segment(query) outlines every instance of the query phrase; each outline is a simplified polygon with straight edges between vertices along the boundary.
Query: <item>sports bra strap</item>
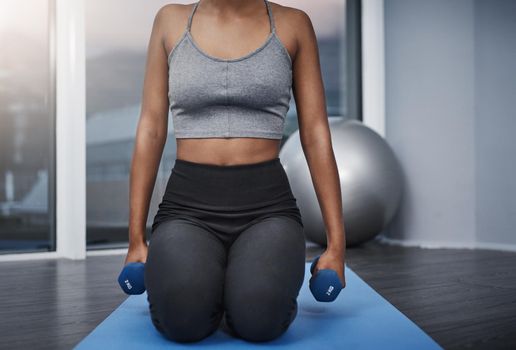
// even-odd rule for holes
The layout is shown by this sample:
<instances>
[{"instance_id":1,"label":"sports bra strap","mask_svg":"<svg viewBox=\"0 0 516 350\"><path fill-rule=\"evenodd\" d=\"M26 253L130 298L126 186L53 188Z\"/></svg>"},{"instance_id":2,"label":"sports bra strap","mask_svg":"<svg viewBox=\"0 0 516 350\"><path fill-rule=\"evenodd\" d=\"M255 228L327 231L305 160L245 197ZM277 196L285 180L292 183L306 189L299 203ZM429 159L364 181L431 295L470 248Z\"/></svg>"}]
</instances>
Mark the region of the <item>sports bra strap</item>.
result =
<instances>
[{"instance_id":1,"label":"sports bra strap","mask_svg":"<svg viewBox=\"0 0 516 350\"><path fill-rule=\"evenodd\" d=\"M268 0L264 0L266 4L267 8L267 10L269 18L270 26L272 34L273 33L275 32L275 25L274 18L272 12L271 7Z\"/></svg>"},{"instance_id":2,"label":"sports bra strap","mask_svg":"<svg viewBox=\"0 0 516 350\"><path fill-rule=\"evenodd\" d=\"M264 0L265 4L266 4L269 21L272 34L273 33L275 32L275 23L271 8L271 7L268 0ZM192 10L189 16L187 26L187 31L190 31L192 22L193 15L197 8L201 0L198 0L194 5Z\"/></svg>"},{"instance_id":3,"label":"sports bra strap","mask_svg":"<svg viewBox=\"0 0 516 350\"><path fill-rule=\"evenodd\" d=\"M192 10L189 16L187 26L187 31L189 32L191 28L192 20L194 13L196 10L201 0L198 0L194 5Z\"/></svg>"}]
</instances>

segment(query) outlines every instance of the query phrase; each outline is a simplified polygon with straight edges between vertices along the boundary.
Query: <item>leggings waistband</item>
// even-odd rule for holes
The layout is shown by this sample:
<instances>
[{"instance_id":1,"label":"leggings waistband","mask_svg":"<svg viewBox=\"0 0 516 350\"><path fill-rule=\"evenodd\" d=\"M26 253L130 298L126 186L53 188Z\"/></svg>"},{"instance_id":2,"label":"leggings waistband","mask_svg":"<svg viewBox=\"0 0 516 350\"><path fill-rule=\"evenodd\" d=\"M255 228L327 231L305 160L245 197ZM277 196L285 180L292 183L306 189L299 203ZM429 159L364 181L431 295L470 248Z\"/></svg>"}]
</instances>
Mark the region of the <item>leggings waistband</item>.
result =
<instances>
[{"instance_id":1,"label":"leggings waistband","mask_svg":"<svg viewBox=\"0 0 516 350\"><path fill-rule=\"evenodd\" d=\"M210 164L194 162L186 160L176 158L175 163L175 167L180 166L200 168L212 170L217 171L226 171L224 172L232 171L252 169L258 168L262 168L277 164L281 164L280 158L278 157L272 159L254 163L241 164L229 165L222 165Z\"/></svg>"},{"instance_id":2,"label":"leggings waistband","mask_svg":"<svg viewBox=\"0 0 516 350\"><path fill-rule=\"evenodd\" d=\"M264 162L224 166L198 163L177 159L171 173L161 202L153 224L153 230L160 223L171 218L185 218L196 221L211 228L215 231L227 231L229 227L233 227L236 232L255 220L269 216L282 215L291 217L303 225L301 215L291 188L287 175L279 158L263 161Z\"/></svg>"},{"instance_id":3,"label":"leggings waistband","mask_svg":"<svg viewBox=\"0 0 516 350\"><path fill-rule=\"evenodd\" d=\"M177 159L167 184L164 200L190 206L201 208L226 210L250 208L293 199L293 196L287 176L279 158L269 160L257 163L242 164L225 166L198 163Z\"/></svg>"}]
</instances>

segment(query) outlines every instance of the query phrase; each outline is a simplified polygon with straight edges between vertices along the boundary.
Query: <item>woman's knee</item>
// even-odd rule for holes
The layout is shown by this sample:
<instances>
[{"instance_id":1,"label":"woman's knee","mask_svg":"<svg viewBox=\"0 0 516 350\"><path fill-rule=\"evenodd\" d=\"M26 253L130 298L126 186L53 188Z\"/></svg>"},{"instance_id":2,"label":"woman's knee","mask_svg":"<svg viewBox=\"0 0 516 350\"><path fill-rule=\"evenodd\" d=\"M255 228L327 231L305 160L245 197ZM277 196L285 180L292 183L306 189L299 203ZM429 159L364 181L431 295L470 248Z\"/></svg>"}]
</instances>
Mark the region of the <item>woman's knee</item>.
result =
<instances>
[{"instance_id":1,"label":"woman's knee","mask_svg":"<svg viewBox=\"0 0 516 350\"><path fill-rule=\"evenodd\" d=\"M201 340L213 333L219 326L223 311L220 301L210 298L205 298L188 287L180 289L172 287L164 295L149 295L149 307L152 321L156 329L163 334L166 338L179 342L193 342Z\"/></svg>"},{"instance_id":2,"label":"woman's knee","mask_svg":"<svg viewBox=\"0 0 516 350\"><path fill-rule=\"evenodd\" d=\"M226 309L226 317L229 325L237 336L246 340L254 342L263 342L272 340L281 336L289 327L297 315L297 302L296 298L287 296L281 289L263 286L264 288L249 287L231 291L226 291L225 303Z\"/></svg>"},{"instance_id":3,"label":"woman's knee","mask_svg":"<svg viewBox=\"0 0 516 350\"><path fill-rule=\"evenodd\" d=\"M218 327L223 311L222 303L224 282L225 249L222 243L215 241L210 233L196 226L171 221L160 225L151 238L145 270L145 282L152 321L157 330L164 334L169 339L181 342L191 342L200 340L214 332Z\"/></svg>"},{"instance_id":4,"label":"woman's knee","mask_svg":"<svg viewBox=\"0 0 516 350\"><path fill-rule=\"evenodd\" d=\"M280 217L270 217L250 227L239 236L230 248L228 266L226 271L224 300L227 316L228 324L237 335L247 340L256 342L267 341L277 338L285 332L297 314L297 298L304 278L305 266L305 245L301 226L292 219Z\"/></svg>"}]
</instances>

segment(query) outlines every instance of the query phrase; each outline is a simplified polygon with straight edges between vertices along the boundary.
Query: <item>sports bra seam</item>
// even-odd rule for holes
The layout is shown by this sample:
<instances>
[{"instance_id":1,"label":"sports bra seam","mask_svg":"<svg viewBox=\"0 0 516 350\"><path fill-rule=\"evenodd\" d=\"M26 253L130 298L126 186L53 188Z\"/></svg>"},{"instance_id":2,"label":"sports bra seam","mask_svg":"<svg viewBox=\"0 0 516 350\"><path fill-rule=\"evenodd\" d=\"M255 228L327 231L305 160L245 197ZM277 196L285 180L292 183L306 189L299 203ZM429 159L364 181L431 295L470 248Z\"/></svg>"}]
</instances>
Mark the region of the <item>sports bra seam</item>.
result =
<instances>
[{"instance_id":1,"label":"sports bra seam","mask_svg":"<svg viewBox=\"0 0 516 350\"><path fill-rule=\"evenodd\" d=\"M279 37L275 32L274 34L274 38L275 36L276 40L281 47L282 48L282 52L285 54L287 59L289 63L290 69L292 69L292 59L289 52L288 51L286 47L283 43Z\"/></svg>"},{"instance_id":2,"label":"sports bra seam","mask_svg":"<svg viewBox=\"0 0 516 350\"><path fill-rule=\"evenodd\" d=\"M187 30L185 30L178 41L173 47L169 53L167 57L167 61L170 66L170 64L171 60L176 50L179 46L184 40L187 36Z\"/></svg>"},{"instance_id":3,"label":"sports bra seam","mask_svg":"<svg viewBox=\"0 0 516 350\"><path fill-rule=\"evenodd\" d=\"M216 138L239 137L249 137L268 138L277 139L282 138L284 132L278 132L263 130L255 130L235 131L226 135L217 132L200 130L187 130L189 131L174 130L175 137L178 138Z\"/></svg>"},{"instance_id":4,"label":"sports bra seam","mask_svg":"<svg viewBox=\"0 0 516 350\"><path fill-rule=\"evenodd\" d=\"M227 60L208 55L197 48L196 45L190 38L186 30L178 42L171 51L168 56L168 62L170 66L171 60L182 41L188 39L193 47L203 56L208 58L212 60L224 63L230 63L242 61L248 59L252 57L259 52L265 49L270 43L274 37L280 46L283 53L285 55L291 70L292 68L292 59L287 49L281 40L275 32L270 34L269 33L269 38L265 41L263 45L247 55L236 59L231 59Z\"/></svg>"},{"instance_id":5,"label":"sports bra seam","mask_svg":"<svg viewBox=\"0 0 516 350\"><path fill-rule=\"evenodd\" d=\"M225 103L226 101L225 108L227 116L227 132L228 136L231 134L230 129L230 121L229 104L228 84L229 78L228 80L229 70L229 63L227 63L225 69L226 69L225 80Z\"/></svg>"},{"instance_id":6,"label":"sports bra seam","mask_svg":"<svg viewBox=\"0 0 516 350\"><path fill-rule=\"evenodd\" d=\"M269 32L269 34L265 41L257 48L241 57L231 59L227 59L216 57L205 52L197 45L191 34L186 34L189 41L196 51L203 56L209 59L217 62L226 63L231 63L243 61L250 58L254 56L267 47L272 40L275 35L273 32Z\"/></svg>"}]
</instances>

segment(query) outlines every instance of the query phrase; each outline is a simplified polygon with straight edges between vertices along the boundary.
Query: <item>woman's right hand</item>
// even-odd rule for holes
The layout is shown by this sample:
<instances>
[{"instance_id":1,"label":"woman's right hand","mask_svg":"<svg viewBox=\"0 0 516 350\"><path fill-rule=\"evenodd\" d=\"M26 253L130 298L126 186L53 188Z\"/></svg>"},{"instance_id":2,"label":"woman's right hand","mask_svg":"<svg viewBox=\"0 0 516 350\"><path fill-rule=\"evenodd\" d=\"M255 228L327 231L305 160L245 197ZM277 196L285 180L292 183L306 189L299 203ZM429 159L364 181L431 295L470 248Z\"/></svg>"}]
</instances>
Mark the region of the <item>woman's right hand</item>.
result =
<instances>
[{"instance_id":1,"label":"woman's right hand","mask_svg":"<svg viewBox=\"0 0 516 350\"><path fill-rule=\"evenodd\" d=\"M138 243L130 243L129 246L127 255L124 264L125 265L132 262L140 262L145 263L147 258L148 251L148 247L146 242L140 242Z\"/></svg>"}]
</instances>

